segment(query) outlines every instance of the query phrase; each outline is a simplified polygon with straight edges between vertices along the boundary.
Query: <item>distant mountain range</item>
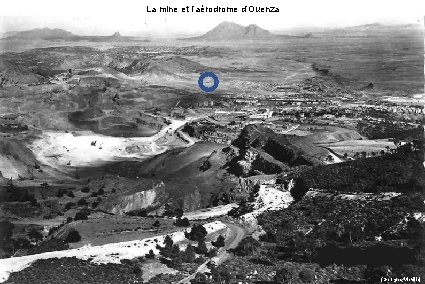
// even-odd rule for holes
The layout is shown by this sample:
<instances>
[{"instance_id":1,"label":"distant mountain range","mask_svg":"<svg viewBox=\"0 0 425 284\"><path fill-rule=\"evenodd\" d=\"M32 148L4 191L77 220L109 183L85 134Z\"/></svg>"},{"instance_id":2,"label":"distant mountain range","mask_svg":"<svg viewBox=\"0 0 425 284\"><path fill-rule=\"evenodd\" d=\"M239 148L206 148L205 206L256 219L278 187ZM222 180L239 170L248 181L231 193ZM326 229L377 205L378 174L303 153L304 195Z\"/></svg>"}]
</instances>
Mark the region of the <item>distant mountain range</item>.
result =
<instances>
[{"instance_id":1,"label":"distant mountain range","mask_svg":"<svg viewBox=\"0 0 425 284\"><path fill-rule=\"evenodd\" d=\"M191 40L212 41L235 40L260 40L275 39L289 37L309 37L309 35L304 36L300 36L280 35L271 33L267 30L263 29L257 25L253 24L246 26L244 26L231 22L226 21L221 23L217 26L203 35L198 37L186 38L182 40Z\"/></svg>"},{"instance_id":2,"label":"distant mountain range","mask_svg":"<svg viewBox=\"0 0 425 284\"><path fill-rule=\"evenodd\" d=\"M231 22L222 22L217 26L200 37L200 39L228 39L251 38L265 38L273 36L269 31L263 29L256 25L252 24L245 27L235 23Z\"/></svg>"},{"instance_id":3,"label":"distant mountain range","mask_svg":"<svg viewBox=\"0 0 425 284\"><path fill-rule=\"evenodd\" d=\"M137 39L135 38L126 36L122 36L119 32L115 32L112 36L84 36L76 35L72 33L62 29L39 28L26 31L16 32L11 32L3 34L4 39L11 40L56 40L77 41L81 41L85 40L90 41L108 42L123 41L131 41Z\"/></svg>"},{"instance_id":4,"label":"distant mountain range","mask_svg":"<svg viewBox=\"0 0 425 284\"><path fill-rule=\"evenodd\" d=\"M304 28L287 31L289 33L298 31L299 35L275 34L254 24L244 26L231 22L226 21L221 23L211 30L200 36L185 38L180 38L180 40L197 41L221 41L262 40L270 40L286 38L306 38L324 33L328 34L343 35L367 35L371 33L381 33L402 32L406 30L417 30L423 32L422 26L418 24L392 25L384 25L377 23L355 26L340 28ZM84 36L76 35L68 31L61 29L40 28L24 31L10 31L0 34L2 38L8 40L55 40L78 41L112 42L141 40L136 37L122 36L118 31L110 36Z\"/></svg>"},{"instance_id":5,"label":"distant mountain range","mask_svg":"<svg viewBox=\"0 0 425 284\"><path fill-rule=\"evenodd\" d=\"M379 34L383 35L394 34L402 34L408 31L415 31L423 33L423 27L419 24L413 24L391 25L385 25L377 23L370 24L354 26L332 29L327 29L322 32L336 35L355 36L368 36L374 34L378 35Z\"/></svg>"}]
</instances>

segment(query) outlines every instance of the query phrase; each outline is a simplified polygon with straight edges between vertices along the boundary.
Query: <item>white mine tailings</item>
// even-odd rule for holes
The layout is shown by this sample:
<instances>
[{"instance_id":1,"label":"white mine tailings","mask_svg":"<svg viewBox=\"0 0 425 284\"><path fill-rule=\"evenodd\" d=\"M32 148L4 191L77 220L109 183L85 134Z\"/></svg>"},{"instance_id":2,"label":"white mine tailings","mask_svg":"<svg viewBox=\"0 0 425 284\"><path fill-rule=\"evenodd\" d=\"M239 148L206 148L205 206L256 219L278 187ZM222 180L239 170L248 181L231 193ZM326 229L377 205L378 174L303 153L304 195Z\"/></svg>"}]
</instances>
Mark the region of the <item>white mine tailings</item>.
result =
<instances>
[{"instance_id":1,"label":"white mine tailings","mask_svg":"<svg viewBox=\"0 0 425 284\"><path fill-rule=\"evenodd\" d=\"M151 249L157 254L156 244L163 245L166 234L153 237L140 240L136 240L124 242L107 244L100 246L85 246L80 248L61 251L55 251L32 255L2 259L0 259L0 282L6 281L11 273L23 270L37 260L42 259L73 257L85 260L92 258L92 262L99 263L115 263L119 264L121 259L131 259L137 257L143 256L148 253ZM204 224L208 234L228 228L225 224L219 221ZM169 234L175 243L185 240L184 231Z\"/></svg>"},{"instance_id":2,"label":"white mine tailings","mask_svg":"<svg viewBox=\"0 0 425 284\"><path fill-rule=\"evenodd\" d=\"M121 158L141 158L162 153L166 151L168 147L159 146L156 141L168 133L172 133L184 125L191 120L172 120L170 124L154 135L149 137L137 137L129 138L106 136L88 131L84 131L73 133L69 133L53 131L47 131L42 134L40 138L34 141L29 147L34 153L36 157L41 163L55 168L66 166L70 161L70 166L75 167L93 166L101 162L112 161ZM128 151L128 149L138 149L138 151Z\"/></svg>"},{"instance_id":3,"label":"white mine tailings","mask_svg":"<svg viewBox=\"0 0 425 284\"><path fill-rule=\"evenodd\" d=\"M240 222L250 226L256 226L257 222L256 217L260 215L263 212L269 210L274 211L286 208L294 201L289 191L282 191L277 189L275 185L267 185L263 184L260 187L255 203L255 210L240 217Z\"/></svg>"}]
</instances>

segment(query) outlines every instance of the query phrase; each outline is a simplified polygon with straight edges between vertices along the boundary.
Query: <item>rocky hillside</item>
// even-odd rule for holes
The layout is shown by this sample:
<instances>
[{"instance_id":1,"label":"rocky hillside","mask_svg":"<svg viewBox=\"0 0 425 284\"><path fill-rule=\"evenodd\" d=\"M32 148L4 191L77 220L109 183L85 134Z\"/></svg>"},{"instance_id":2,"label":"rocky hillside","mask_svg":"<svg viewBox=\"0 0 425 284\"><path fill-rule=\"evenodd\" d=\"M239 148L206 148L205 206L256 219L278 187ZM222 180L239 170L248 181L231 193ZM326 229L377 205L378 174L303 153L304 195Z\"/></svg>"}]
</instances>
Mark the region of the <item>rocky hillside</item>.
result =
<instances>
[{"instance_id":1,"label":"rocky hillside","mask_svg":"<svg viewBox=\"0 0 425 284\"><path fill-rule=\"evenodd\" d=\"M232 144L233 145L244 151L252 148L265 153L276 160L289 166L298 166L303 165L314 166L322 164L324 159L327 155L327 151L314 145L308 138L298 136L286 135L280 135L265 127L253 125L247 125L242 131L240 135Z\"/></svg>"},{"instance_id":2,"label":"rocky hillside","mask_svg":"<svg viewBox=\"0 0 425 284\"><path fill-rule=\"evenodd\" d=\"M184 210L201 208L211 205L230 202L248 196L256 182L252 177L277 174L290 171L294 167L319 165L327 154L326 150L316 147L304 138L279 135L266 128L251 125L246 127L230 147L208 142L199 142L190 147L171 150L143 162L129 161L116 163L107 166L102 170L106 173L128 178L140 178L164 182L153 191L141 194L135 189L131 193L114 200L114 204L120 204L120 210L128 211L130 204L148 204L144 200L149 196L154 196L150 205L157 206L169 202ZM190 199L193 206L189 206L185 203ZM108 211L113 210L109 206Z\"/></svg>"}]
</instances>

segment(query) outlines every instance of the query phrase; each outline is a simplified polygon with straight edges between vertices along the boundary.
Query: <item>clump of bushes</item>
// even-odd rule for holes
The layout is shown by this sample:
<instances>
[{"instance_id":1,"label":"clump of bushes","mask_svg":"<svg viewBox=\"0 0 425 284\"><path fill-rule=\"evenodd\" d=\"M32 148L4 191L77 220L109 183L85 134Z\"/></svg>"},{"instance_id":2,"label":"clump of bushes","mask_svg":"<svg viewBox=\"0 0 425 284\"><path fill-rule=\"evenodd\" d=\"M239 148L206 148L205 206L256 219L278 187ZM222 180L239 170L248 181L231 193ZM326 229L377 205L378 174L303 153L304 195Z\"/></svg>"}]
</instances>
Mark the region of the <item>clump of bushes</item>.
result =
<instances>
[{"instance_id":1,"label":"clump of bushes","mask_svg":"<svg viewBox=\"0 0 425 284\"><path fill-rule=\"evenodd\" d=\"M199 241L204 240L205 236L206 238L207 233L206 229L201 225L194 224L190 232L185 232L185 237L190 240L195 241Z\"/></svg>"},{"instance_id":2,"label":"clump of bushes","mask_svg":"<svg viewBox=\"0 0 425 284\"><path fill-rule=\"evenodd\" d=\"M174 224L175 226L182 227L189 227L190 225L190 223L188 219L186 218L180 219L182 218L177 218L177 219Z\"/></svg>"}]
</instances>

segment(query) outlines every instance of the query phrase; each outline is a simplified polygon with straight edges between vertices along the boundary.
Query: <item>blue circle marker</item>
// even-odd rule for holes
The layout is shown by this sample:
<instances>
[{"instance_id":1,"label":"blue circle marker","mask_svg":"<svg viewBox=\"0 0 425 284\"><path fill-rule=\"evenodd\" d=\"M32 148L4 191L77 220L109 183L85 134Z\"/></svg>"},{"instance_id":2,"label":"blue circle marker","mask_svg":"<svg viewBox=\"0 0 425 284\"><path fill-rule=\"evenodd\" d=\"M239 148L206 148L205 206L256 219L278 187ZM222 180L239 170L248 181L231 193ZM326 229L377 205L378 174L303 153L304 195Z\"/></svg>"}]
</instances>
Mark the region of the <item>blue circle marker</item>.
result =
<instances>
[{"instance_id":1,"label":"blue circle marker","mask_svg":"<svg viewBox=\"0 0 425 284\"><path fill-rule=\"evenodd\" d=\"M209 71L206 71L201 74L198 80L198 84L201 89L202 90L207 93L211 93L212 92L217 88L219 84L219 80L218 76L214 73ZM206 78L209 77L213 79L214 83L211 87L208 87L204 85L204 79Z\"/></svg>"}]
</instances>

